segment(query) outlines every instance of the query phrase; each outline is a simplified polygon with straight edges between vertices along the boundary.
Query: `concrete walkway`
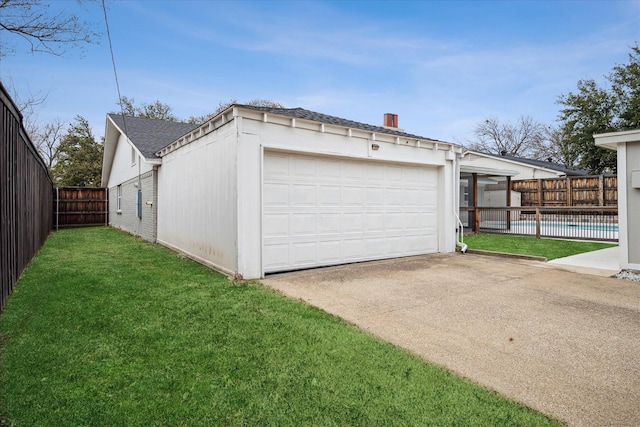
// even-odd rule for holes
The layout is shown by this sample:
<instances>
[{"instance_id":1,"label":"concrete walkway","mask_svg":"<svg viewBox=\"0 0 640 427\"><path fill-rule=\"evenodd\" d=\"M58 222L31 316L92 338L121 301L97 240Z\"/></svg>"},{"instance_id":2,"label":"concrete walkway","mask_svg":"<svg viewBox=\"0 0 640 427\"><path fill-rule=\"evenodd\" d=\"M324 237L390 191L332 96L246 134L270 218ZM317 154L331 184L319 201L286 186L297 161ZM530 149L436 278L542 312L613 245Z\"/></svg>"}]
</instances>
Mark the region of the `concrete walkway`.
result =
<instances>
[{"instance_id":1,"label":"concrete walkway","mask_svg":"<svg viewBox=\"0 0 640 427\"><path fill-rule=\"evenodd\" d=\"M619 265L619 246L590 252L552 260L547 263L555 265L571 271L604 276L608 277L613 276L620 271Z\"/></svg>"},{"instance_id":2,"label":"concrete walkway","mask_svg":"<svg viewBox=\"0 0 640 427\"><path fill-rule=\"evenodd\" d=\"M303 271L273 276L263 280L264 284L341 317L378 336L515 400L574 426L640 426L640 284L597 275L577 273L566 270L571 266L470 254L435 254L430 255Z\"/></svg>"}]
</instances>

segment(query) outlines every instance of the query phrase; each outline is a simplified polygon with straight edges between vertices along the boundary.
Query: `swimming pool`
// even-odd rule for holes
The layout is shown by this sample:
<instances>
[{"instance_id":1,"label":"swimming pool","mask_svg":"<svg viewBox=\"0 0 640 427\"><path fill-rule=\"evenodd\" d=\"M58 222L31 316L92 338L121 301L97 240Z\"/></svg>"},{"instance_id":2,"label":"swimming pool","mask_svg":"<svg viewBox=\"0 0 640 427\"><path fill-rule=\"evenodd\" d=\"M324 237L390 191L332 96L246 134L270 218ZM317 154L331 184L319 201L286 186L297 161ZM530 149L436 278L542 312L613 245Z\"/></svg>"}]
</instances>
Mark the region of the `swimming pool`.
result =
<instances>
[{"instance_id":1,"label":"swimming pool","mask_svg":"<svg viewBox=\"0 0 640 427\"><path fill-rule=\"evenodd\" d=\"M592 222L570 222L548 221L540 221L540 236L545 237L552 237L582 239L607 240L618 240L618 223ZM512 234L536 235L536 221L528 220L513 220L508 224L503 220L486 220L481 222L481 230L488 232Z\"/></svg>"}]
</instances>

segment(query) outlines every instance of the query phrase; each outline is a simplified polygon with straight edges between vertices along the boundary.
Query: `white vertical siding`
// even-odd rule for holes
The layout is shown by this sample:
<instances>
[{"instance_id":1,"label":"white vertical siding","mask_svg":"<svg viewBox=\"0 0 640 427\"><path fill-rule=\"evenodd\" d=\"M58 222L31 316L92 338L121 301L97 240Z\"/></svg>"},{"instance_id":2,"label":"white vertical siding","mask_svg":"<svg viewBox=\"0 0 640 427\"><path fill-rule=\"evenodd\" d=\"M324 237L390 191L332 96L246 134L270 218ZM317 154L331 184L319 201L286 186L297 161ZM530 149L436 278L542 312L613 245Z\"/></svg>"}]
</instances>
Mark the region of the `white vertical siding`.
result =
<instances>
[{"instance_id":1,"label":"white vertical siding","mask_svg":"<svg viewBox=\"0 0 640 427\"><path fill-rule=\"evenodd\" d=\"M158 242L182 251L199 260L222 270L232 273L237 272L237 256L236 231L238 227L237 196L236 132L232 121L231 123L163 157L163 162L158 175Z\"/></svg>"}]
</instances>

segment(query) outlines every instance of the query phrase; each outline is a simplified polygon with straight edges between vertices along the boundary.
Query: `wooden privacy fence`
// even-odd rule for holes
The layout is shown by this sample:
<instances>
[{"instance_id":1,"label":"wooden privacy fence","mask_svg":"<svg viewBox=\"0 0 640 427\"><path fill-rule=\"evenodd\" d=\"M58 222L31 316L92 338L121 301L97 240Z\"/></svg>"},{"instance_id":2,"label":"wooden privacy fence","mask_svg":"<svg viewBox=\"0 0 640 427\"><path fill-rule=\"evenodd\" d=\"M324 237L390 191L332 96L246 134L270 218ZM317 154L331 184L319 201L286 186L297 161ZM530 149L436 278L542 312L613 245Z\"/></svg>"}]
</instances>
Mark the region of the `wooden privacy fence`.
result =
<instances>
[{"instance_id":1,"label":"wooden privacy fence","mask_svg":"<svg viewBox=\"0 0 640 427\"><path fill-rule=\"evenodd\" d=\"M81 226L108 225L108 188L61 187L54 188L54 202L53 211L54 221L56 229L67 227Z\"/></svg>"},{"instance_id":2,"label":"wooden privacy fence","mask_svg":"<svg viewBox=\"0 0 640 427\"><path fill-rule=\"evenodd\" d=\"M0 82L0 310L2 310L20 275L45 241L52 229L53 185L45 165L23 127L21 114Z\"/></svg>"},{"instance_id":3,"label":"wooden privacy fence","mask_svg":"<svg viewBox=\"0 0 640 427\"><path fill-rule=\"evenodd\" d=\"M617 183L617 176L575 176L563 178L517 180L511 181L511 190L521 193L521 206L547 206L551 207L572 206L587 207L591 206L606 207L616 207L618 202Z\"/></svg>"}]
</instances>

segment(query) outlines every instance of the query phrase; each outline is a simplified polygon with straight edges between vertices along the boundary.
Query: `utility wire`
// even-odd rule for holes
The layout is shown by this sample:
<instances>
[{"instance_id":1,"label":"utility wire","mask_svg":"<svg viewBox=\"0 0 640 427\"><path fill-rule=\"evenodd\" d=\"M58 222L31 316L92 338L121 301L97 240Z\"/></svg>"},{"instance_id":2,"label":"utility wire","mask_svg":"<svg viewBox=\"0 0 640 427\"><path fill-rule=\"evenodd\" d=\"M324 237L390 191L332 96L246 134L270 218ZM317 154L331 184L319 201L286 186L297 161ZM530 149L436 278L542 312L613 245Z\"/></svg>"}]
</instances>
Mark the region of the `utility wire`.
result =
<instances>
[{"instance_id":1,"label":"utility wire","mask_svg":"<svg viewBox=\"0 0 640 427\"><path fill-rule=\"evenodd\" d=\"M113 69L118 97L118 105L120 106L121 114L123 121L124 132L128 139L128 133L127 129L126 122L120 89L118 77L112 43L110 34L110 30L107 16L107 12L105 4L105 0L102 0L102 8L104 13L104 17L106 28Z\"/></svg>"}]
</instances>

